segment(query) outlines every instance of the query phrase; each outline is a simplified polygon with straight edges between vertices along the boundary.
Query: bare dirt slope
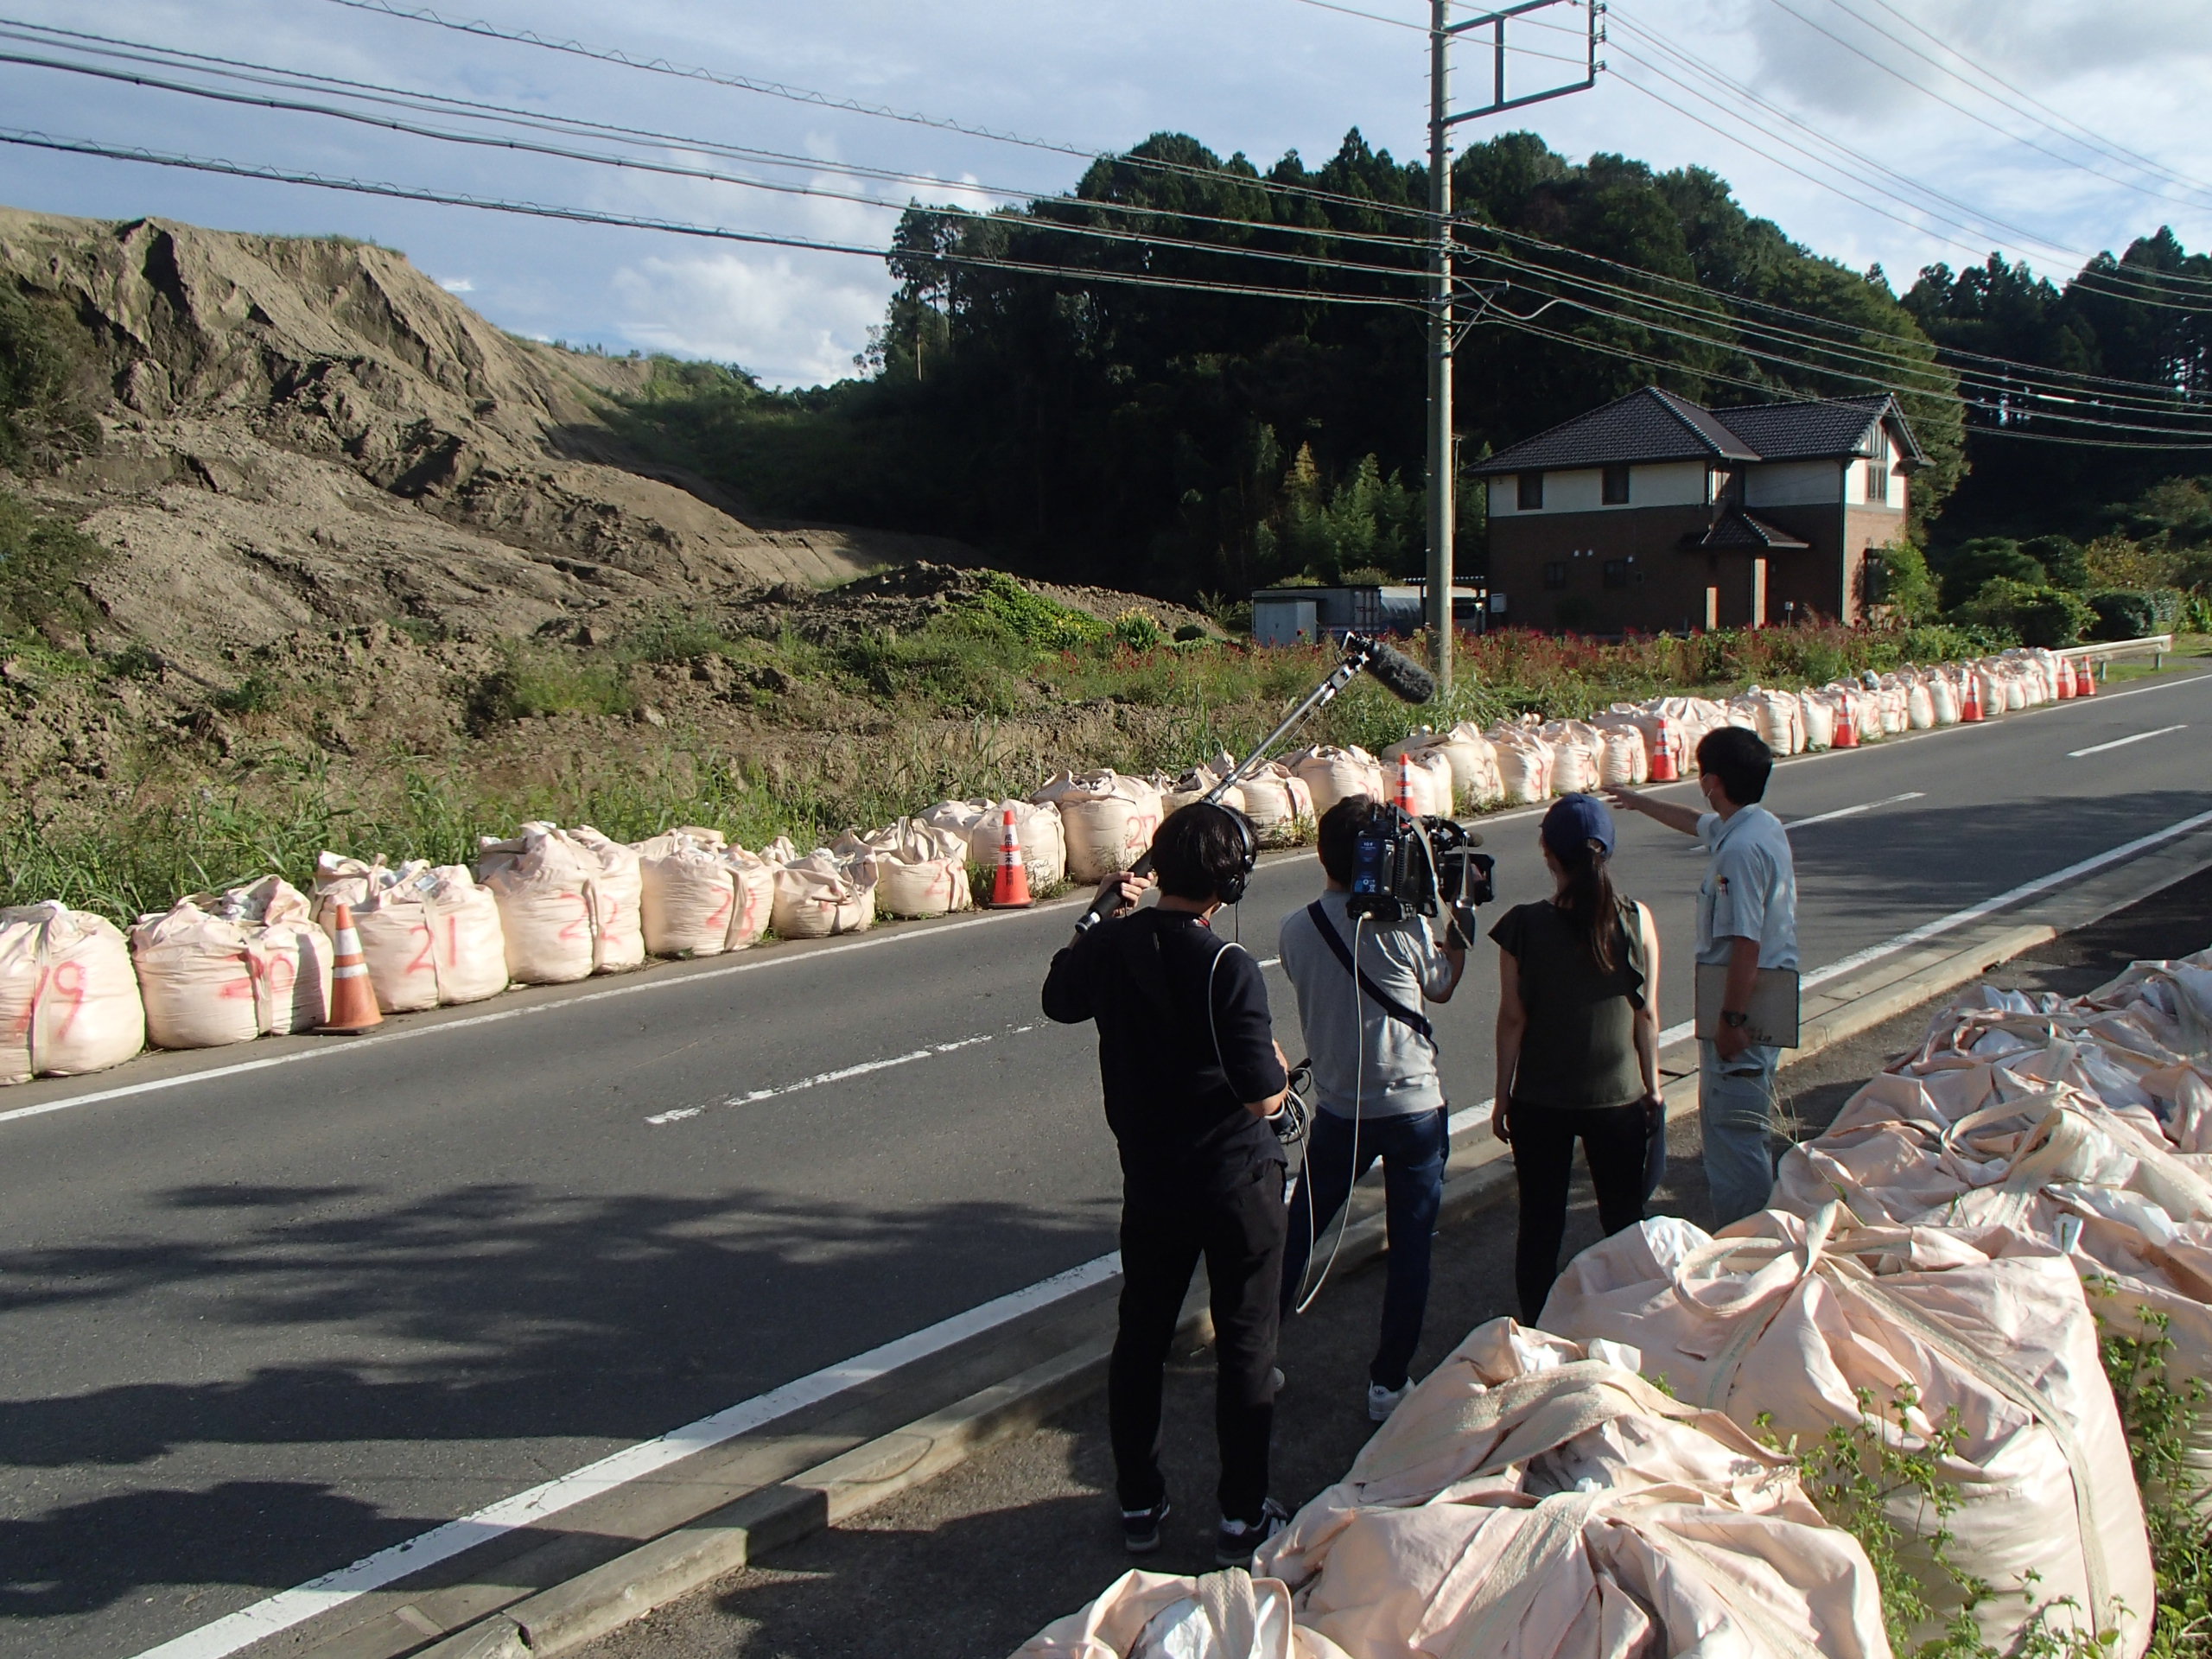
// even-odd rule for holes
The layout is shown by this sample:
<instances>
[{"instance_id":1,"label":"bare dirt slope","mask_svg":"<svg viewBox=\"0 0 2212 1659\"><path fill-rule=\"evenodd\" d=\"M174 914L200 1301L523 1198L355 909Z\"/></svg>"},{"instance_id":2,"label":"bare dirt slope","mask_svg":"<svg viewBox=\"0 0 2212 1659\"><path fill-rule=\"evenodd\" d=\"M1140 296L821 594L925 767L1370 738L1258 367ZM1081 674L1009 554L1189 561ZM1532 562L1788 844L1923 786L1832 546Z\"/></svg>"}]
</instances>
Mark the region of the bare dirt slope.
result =
<instances>
[{"instance_id":1,"label":"bare dirt slope","mask_svg":"<svg viewBox=\"0 0 2212 1659\"><path fill-rule=\"evenodd\" d=\"M92 578L92 594L118 630L176 658L206 660L302 630L416 618L454 637L517 634L615 603L714 598L784 581L811 585L921 554L944 558L950 544L851 529L756 529L709 485L626 457L600 416L605 397L637 386L645 365L524 341L493 327L391 250L334 238L288 238L215 232L156 219L116 223L0 211L0 280L11 280L74 338L102 436L98 449L55 475L24 480L28 494L73 518L121 555Z\"/></svg>"}]
</instances>

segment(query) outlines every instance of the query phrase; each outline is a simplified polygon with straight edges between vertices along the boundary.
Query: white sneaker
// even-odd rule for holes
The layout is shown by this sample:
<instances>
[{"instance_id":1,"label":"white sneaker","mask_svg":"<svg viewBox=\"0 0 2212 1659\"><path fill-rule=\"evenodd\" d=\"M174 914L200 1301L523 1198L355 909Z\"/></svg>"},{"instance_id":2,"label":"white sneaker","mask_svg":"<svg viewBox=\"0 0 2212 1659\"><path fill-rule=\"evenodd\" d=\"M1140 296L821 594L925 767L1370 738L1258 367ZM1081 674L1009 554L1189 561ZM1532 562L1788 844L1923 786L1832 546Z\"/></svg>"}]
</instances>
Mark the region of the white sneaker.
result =
<instances>
[{"instance_id":1,"label":"white sneaker","mask_svg":"<svg viewBox=\"0 0 2212 1659\"><path fill-rule=\"evenodd\" d=\"M1394 1391L1371 1381L1367 1389L1367 1408L1370 1421L1378 1423L1386 1421L1410 1391L1413 1385L1409 1380Z\"/></svg>"}]
</instances>

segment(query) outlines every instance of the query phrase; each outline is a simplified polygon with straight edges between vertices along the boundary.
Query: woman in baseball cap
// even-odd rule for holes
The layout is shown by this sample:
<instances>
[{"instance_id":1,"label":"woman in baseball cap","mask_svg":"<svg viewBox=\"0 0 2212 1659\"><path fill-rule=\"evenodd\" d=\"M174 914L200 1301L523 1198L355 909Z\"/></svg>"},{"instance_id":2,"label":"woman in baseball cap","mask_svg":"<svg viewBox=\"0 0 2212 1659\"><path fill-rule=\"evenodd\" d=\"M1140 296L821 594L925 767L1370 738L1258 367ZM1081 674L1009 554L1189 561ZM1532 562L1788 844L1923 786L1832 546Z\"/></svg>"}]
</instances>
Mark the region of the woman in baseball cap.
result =
<instances>
[{"instance_id":1,"label":"woman in baseball cap","mask_svg":"<svg viewBox=\"0 0 2212 1659\"><path fill-rule=\"evenodd\" d=\"M1659 948L1650 910L1615 890L1610 870L1616 834L1611 810L1592 794L1570 794L1555 802L1542 821L1539 842L1556 887L1551 897L1509 910L1491 931L1502 950L1493 1132L1512 1149L1521 1201L1516 1277L1524 1323L1536 1324L1558 1270L1575 1142L1580 1141L1607 1235L1637 1223L1663 1164L1664 1127L1657 1069Z\"/></svg>"}]
</instances>

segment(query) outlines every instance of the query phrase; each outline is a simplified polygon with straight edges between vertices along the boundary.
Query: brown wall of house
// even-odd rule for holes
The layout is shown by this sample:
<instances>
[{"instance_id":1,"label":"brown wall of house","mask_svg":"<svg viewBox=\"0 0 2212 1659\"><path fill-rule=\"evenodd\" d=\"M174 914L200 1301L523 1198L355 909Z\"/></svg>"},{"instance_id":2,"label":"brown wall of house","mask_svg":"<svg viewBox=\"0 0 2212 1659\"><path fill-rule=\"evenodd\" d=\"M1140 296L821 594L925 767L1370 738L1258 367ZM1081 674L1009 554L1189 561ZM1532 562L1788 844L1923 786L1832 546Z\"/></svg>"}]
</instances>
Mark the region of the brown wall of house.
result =
<instances>
[{"instance_id":1,"label":"brown wall of house","mask_svg":"<svg viewBox=\"0 0 2212 1659\"><path fill-rule=\"evenodd\" d=\"M1864 621L1863 571L1866 550L1879 549L1904 535L1903 512L1837 504L1755 508L1755 516L1809 544L1803 550L1705 551L1681 543L1704 532L1713 510L1701 506L1662 507L1603 512L1498 515L1490 520L1490 590L1508 596L1508 626L1615 632L1629 627L1648 632L1704 626L1708 587L1719 588L1719 624L1738 627L1751 621L1753 559L1767 559L1767 623L1809 615L1856 625ZM1630 561L1628 587L1619 590L1604 587L1603 569L1610 560ZM1555 561L1567 566L1567 588L1548 591L1543 585L1544 566ZM1571 601L1563 617L1560 601Z\"/></svg>"},{"instance_id":2,"label":"brown wall of house","mask_svg":"<svg viewBox=\"0 0 2212 1659\"><path fill-rule=\"evenodd\" d=\"M1493 518L1490 524L1490 590L1508 596L1507 626L1605 632L1674 630L1706 625L1707 587L1719 588L1719 625L1740 627L1751 621L1754 553L1740 550L1709 551L1682 546L1683 537L1701 535L1710 522L1710 508L1688 506L1625 512ZM1828 568L1821 577L1802 568L1816 556L1795 550L1767 552L1768 622L1780 620L1784 599L1808 603L1808 583L1826 582L1821 591L1833 595L1838 584L1832 556L1818 561ZM1630 562L1628 587L1612 590L1604 586L1604 566L1616 559ZM1544 566L1554 561L1567 565L1568 586L1563 590L1545 589ZM1832 549L1839 524L1831 511L1827 543ZM1833 613L1833 596L1821 606L1823 613Z\"/></svg>"}]
</instances>

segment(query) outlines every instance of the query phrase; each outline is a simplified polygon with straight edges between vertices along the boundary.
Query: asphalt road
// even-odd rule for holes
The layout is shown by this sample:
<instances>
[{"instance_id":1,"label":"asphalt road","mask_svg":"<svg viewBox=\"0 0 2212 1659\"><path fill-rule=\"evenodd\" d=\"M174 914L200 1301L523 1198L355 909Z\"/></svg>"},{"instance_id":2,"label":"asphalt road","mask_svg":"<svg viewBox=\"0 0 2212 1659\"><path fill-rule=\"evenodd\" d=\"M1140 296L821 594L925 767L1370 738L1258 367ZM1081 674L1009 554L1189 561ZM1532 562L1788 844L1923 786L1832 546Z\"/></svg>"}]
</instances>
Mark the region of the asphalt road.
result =
<instances>
[{"instance_id":1,"label":"asphalt road","mask_svg":"<svg viewBox=\"0 0 2212 1659\"><path fill-rule=\"evenodd\" d=\"M0 1091L0 1642L12 1655L129 1656L437 1523L1110 1250L1117 1177L1096 1102L1090 1031L1045 1025L1035 989L1073 914L1064 909L884 930L845 945L788 946L415 1018L311 1060L240 1068L313 1048L311 1039L142 1061L99 1077ZM2212 676L2171 676L2122 695L1789 765L1768 798L1796 831L1804 961L1814 969L2212 807ZM1665 1018L1685 1018L1695 845L1640 818L1624 821L1617 874L1657 911L1670 963ZM1455 1103L1489 1095L1495 969L1486 951L1438 1026ZM1276 922L1319 888L1311 856L1269 861L1230 931L1271 957ZM1490 831L1504 904L1541 891L1534 817ZM1296 1052L1294 1005L1272 975L1284 1045Z\"/></svg>"}]
</instances>

